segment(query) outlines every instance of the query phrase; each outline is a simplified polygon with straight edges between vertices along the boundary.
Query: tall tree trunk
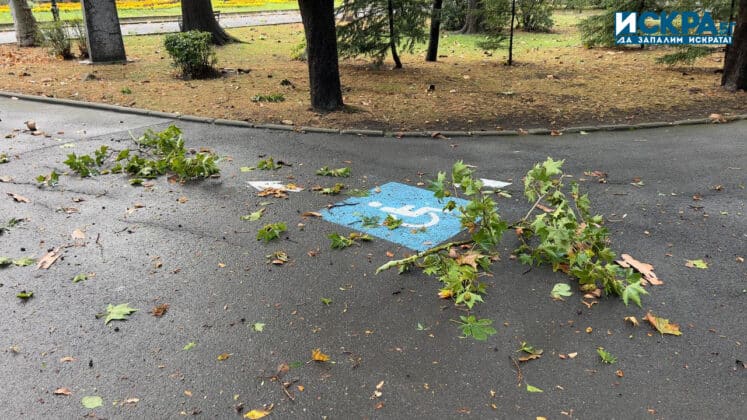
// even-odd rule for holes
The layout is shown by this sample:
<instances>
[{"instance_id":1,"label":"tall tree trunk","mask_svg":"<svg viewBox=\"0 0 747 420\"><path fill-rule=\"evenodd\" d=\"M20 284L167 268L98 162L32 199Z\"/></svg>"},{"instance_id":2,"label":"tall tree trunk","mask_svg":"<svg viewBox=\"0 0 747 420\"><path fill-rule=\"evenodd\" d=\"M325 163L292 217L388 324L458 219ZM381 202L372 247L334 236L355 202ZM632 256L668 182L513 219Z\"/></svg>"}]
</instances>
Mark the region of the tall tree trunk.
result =
<instances>
[{"instance_id":1,"label":"tall tree trunk","mask_svg":"<svg viewBox=\"0 0 747 420\"><path fill-rule=\"evenodd\" d=\"M237 39L231 36L220 26L215 18L211 0L181 0L182 22L181 32L195 30L209 32L212 34L212 40L215 45L223 45L233 42L239 42Z\"/></svg>"},{"instance_id":2,"label":"tall tree trunk","mask_svg":"<svg viewBox=\"0 0 747 420\"><path fill-rule=\"evenodd\" d=\"M394 13L393 0L388 0L388 13L390 46L393 59L395 63L395 69L402 69L402 64L397 52L397 38L395 30L394 19Z\"/></svg>"},{"instance_id":3,"label":"tall tree trunk","mask_svg":"<svg viewBox=\"0 0 747 420\"><path fill-rule=\"evenodd\" d=\"M311 102L312 107L319 111L335 111L343 106L338 63L337 39L335 24L334 0L298 0L299 7L305 32L307 47Z\"/></svg>"},{"instance_id":4,"label":"tall tree trunk","mask_svg":"<svg viewBox=\"0 0 747 420\"><path fill-rule=\"evenodd\" d=\"M27 0L10 0L10 10L14 22L14 26L17 42L20 47L31 47L39 44L37 23L27 2Z\"/></svg>"},{"instance_id":5,"label":"tall tree trunk","mask_svg":"<svg viewBox=\"0 0 747 420\"><path fill-rule=\"evenodd\" d=\"M459 32L466 34L474 34L479 33L482 21L482 2L479 0L469 0L468 4L468 8L466 16L465 24Z\"/></svg>"},{"instance_id":6,"label":"tall tree trunk","mask_svg":"<svg viewBox=\"0 0 747 420\"><path fill-rule=\"evenodd\" d=\"M432 14L431 16L430 33L428 49L426 57L426 61L436 62L437 61L440 30L441 18L442 4L443 0L433 0Z\"/></svg>"},{"instance_id":7,"label":"tall tree trunk","mask_svg":"<svg viewBox=\"0 0 747 420\"><path fill-rule=\"evenodd\" d=\"M747 90L747 0L740 0L737 21L733 34L732 43L729 47L725 58L724 71L722 76L721 85L729 91L735 91L740 89Z\"/></svg>"}]
</instances>

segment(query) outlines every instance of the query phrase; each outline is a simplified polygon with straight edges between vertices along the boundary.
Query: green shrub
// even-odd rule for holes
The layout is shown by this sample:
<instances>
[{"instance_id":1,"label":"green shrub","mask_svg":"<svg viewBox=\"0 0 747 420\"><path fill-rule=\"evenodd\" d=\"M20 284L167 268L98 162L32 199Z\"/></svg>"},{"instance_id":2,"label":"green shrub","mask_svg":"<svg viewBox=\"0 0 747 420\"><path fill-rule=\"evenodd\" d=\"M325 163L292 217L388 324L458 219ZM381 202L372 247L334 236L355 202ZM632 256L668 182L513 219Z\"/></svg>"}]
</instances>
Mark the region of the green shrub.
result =
<instances>
[{"instance_id":1,"label":"green shrub","mask_svg":"<svg viewBox=\"0 0 747 420\"><path fill-rule=\"evenodd\" d=\"M191 31L165 35L164 44L167 51L172 58L174 67L179 68L184 79L214 77L217 73L215 66L217 60L213 46L211 42L212 36L209 32Z\"/></svg>"},{"instance_id":2,"label":"green shrub","mask_svg":"<svg viewBox=\"0 0 747 420\"><path fill-rule=\"evenodd\" d=\"M89 56L87 41L87 36L85 27L80 19L75 19L68 21L68 23L72 37L76 42L79 52L79 58L88 58Z\"/></svg>"},{"instance_id":3,"label":"green shrub","mask_svg":"<svg viewBox=\"0 0 747 420\"><path fill-rule=\"evenodd\" d=\"M74 58L72 51L72 43L68 36L68 24L62 21L55 21L45 24L40 27L40 32L43 39L43 44L48 50L51 55L65 59L65 60Z\"/></svg>"},{"instance_id":4,"label":"green shrub","mask_svg":"<svg viewBox=\"0 0 747 420\"><path fill-rule=\"evenodd\" d=\"M517 0L517 7L518 22L523 30L531 32L549 32L554 24L552 19L553 5L551 0Z\"/></svg>"},{"instance_id":5,"label":"green shrub","mask_svg":"<svg viewBox=\"0 0 747 420\"><path fill-rule=\"evenodd\" d=\"M296 61L307 61L307 47L305 38L292 48L290 58Z\"/></svg>"}]
</instances>

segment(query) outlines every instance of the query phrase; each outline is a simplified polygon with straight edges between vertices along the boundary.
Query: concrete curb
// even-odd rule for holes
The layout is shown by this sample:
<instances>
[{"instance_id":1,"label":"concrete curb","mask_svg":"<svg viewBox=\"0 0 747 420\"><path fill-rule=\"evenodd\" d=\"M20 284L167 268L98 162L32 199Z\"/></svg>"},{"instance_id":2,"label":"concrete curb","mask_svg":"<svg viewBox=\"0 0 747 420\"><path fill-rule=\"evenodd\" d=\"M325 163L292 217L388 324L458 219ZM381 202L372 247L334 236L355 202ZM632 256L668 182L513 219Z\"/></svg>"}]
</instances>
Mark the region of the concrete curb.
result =
<instances>
[{"instance_id":1,"label":"concrete curb","mask_svg":"<svg viewBox=\"0 0 747 420\"><path fill-rule=\"evenodd\" d=\"M494 137L532 135L551 135L555 133L586 133L602 131L622 131L693 125L721 124L737 121L747 120L747 114L741 114L724 117L725 122L715 122L709 118L688 119L669 122L648 122L633 124L620 124L589 126L580 126L554 130L543 128L535 128L526 130L480 131L391 131L363 129L340 129L320 127L298 126L279 124L254 124L246 121L222 119L164 112L106 104L24 94L4 91L0 91L0 97L14 98L38 102L71 106L129 114L223 126L284 131L293 131L301 133L315 133L383 137L432 137L438 139L457 137Z\"/></svg>"}]
</instances>

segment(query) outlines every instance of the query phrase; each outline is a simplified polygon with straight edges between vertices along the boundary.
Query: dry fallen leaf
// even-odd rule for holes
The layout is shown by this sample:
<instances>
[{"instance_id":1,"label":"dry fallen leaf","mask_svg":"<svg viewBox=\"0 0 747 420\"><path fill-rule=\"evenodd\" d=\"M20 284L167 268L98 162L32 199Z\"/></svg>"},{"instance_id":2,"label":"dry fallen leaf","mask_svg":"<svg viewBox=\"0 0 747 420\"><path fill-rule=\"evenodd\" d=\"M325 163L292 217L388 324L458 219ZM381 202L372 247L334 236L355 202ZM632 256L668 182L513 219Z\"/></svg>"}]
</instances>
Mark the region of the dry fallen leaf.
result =
<instances>
[{"instance_id":1,"label":"dry fallen leaf","mask_svg":"<svg viewBox=\"0 0 747 420\"><path fill-rule=\"evenodd\" d=\"M642 274L645 280L652 285L661 285L664 283L656 275L653 271L654 267L650 264L644 263L637 260L631 256L627 254L621 254L622 261L616 261L619 265L625 268L630 267L634 268L637 271Z\"/></svg>"},{"instance_id":2,"label":"dry fallen leaf","mask_svg":"<svg viewBox=\"0 0 747 420\"><path fill-rule=\"evenodd\" d=\"M37 126L35 121L33 120L29 120L25 122L25 123L27 127L30 131L37 131Z\"/></svg>"},{"instance_id":3,"label":"dry fallen leaf","mask_svg":"<svg viewBox=\"0 0 747 420\"><path fill-rule=\"evenodd\" d=\"M721 114L713 113L711 114L710 114L708 118L710 119L712 123L724 123L727 121Z\"/></svg>"},{"instance_id":4,"label":"dry fallen leaf","mask_svg":"<svg viewBox=\"0 0 747 420\"><path fill-rule=\"evenodd\" d=\"M71 237L75 240L84 240L86 237L85 233L81 230L80 229L76 229L72 232Z\"/></svg>"},{"instance_id":5,"label":"dry fallen leaf","mask_svg":"<svg viewBox=\"0 0 747 420\"><path fill-rule=\"evenodd\" d=\"M168 303L164 303L154 307L151 311L152 315L156 317L162 317L168 310L170 306Z\"/></svg>"},{"instance_id":6,"label":"dry fallen leaf","mask_svg":"<svg viewBox=\"0 0 747 420\"><path fill-rule=\"evenodd\" d=\"M618 369L616 372L616 376L621 378L624 377L624 372L622 370Z\"/></svg>"},{"instance_id":7,"label":"dry fallen leaf","mask_svg":"<svg viewBox=\"0 0 747 420\"><path fill-rule=\"evenodd\" d=\"M59 252L59 247L42 256L39 260L37 264L37 269L49 269L57 260L61 255Z\"/></svg>"},{"instance_id":8,"label":"dry fallen leaf","mask_svg":"<svg viewBox=\"0 0 747 420\"><path fill-rule=\"evenodd\" d=\"M183 204L189 201L189 199L185 196L180 196L177 201L181 204Z\"/></svg>"},{"instance_id":9,"label":"dry fallen leaf","mask_svg":"<svg viewBox=\"0 0 747 420\"><path fill-rule=\"evenodd\" d=\"M577 357L578 353L576 352L571 352L573 353L568 353L568 358L573 359L576 357Z\"/></svg>"},{"instance_id":10,"label":"dry fallen leaf","mask_svg":"<svg viewBox=\"0 0 747 420\"><path fill-rule=\"evenodd\" d=\"M477 268L477 260L481 255L477 253L470 253L466 254L462 254L457 257L455 262L459 265L466 265L470 266L476 270Z\"/></svg>"},{"instance_id":11,"label":"dry fallen leaf","mask_svg":"<svg viewBox=\"0 0 747 420\"><path fill-rule=\"evenodd\" d=\"M317 349L312 350L312 359L315 361L322 362L326 362L330 360L330 356L325 354L321 352L321 350L317 348Z\"/></svg>"},{"instance_id":12,"label":"dry fallen leaf","mask_svg":"<svg viewBox=\"0 0 747 420\"><path fill-rule=\"evenodd\" d=\"M317 212L309 211L307 212L305 212L300 216L305 217L322 217L321 213Z\"/></svg>"},{"instance_id":13,"label":"dry fallen leaf","mask_svg":"<svg viewBox=\"0 0 747 420\"><path fill-rule=\"evenodd\" d=\"M60 358L60 362L62 363L69 362L74 362L76 359L70 356L67 356Z\"/></svg>"},{"instance_id":14,"label":"dry fallen leaf","mask_svg":"<svg viewBox=\"0 0 747 420\"><path fill-rule=\"evenodd\" d=\"M133 405L138 403L141 400L138 398L128 398L121 402L121 405L129 404Z\"/></svg>"},{"instance_id":15,"label":"dry fallen leaf","mask_svg":"<svg viewBox=\"0 0 747 420\"><path fill-rule=\"evenodd\" d=\"M12 197L13 200L20 203L29 203L30 201L29 199L20 195L13 193L7 193L8 196Z\"/></svg>"},{"instance_id":16,"label":"dry fallen leaf","mask_svg":"<svg viewBox=\"0 0 747 420\"><path fill-rule=\"evenodd\" d=\"M288 198L288 196L284 189L268 187L261 191L256 194L260 197L271 196L275 198Z\"/></svg>"},{"instance_id":17,"label":"dry fallen leaf","mask_svg":"<svg viewBox=\"0 0 747 420\"><path fill-rule=\"evenodd\" d=\"M230 358L232 356L228 353L223 353L219 355L218 354L217 360L220 361L224 361Z\"/></svg>"},{"instance_id":18,"label":"dry fallen leaf","mask_svg":"<svg viewBox=\"0 0 747 420\"><path fill-rule=\"evenodd\" d=\"M645 318L654 328L662 334L669 334L679 336L682 334L679 328L679 324L670 323L668 319L660 318L655 316L650 312L648 312Z\"/></svg>"},{"instance_id":19,"label":"dry fallen leaf","mask_svg":"<svg viewBox=\"0 0 747 420\"><path fill-rule=\"evenodd\" d=\"M63 395L68 396L72 395L72 391L64 386L53 391L53 394L56 395Z\"/></svg>"},{"instance_id":20,"label":"dry fallen leaf","mask_svg":"<svg viewBox=\"0 0 747 420\"><path fill-rule=\"evenodd\" d=\"M520 356L518 359L519 362L526 362L532 360L541 358L541 354L526 354L528 355Z\"/></svg>"},{"instance_id":21,"label":"dry fallen leaf","mask_svg":"<svg viewBox=\"0 0 747 420\"><path fill-rule=\"evenodd\" d=\"M629 322L634 326L639 326L639 322L635 316L627 316L629 317L625 317L624 320Z\"/></svg>"},{"instance_id":22,"label":"dry fallen leaf","mask_svg":"<svg viewBox=\"0 0 747 420\"><path fill-rule=\"evenodd\" d=\"M254 409L246 413L243 417L248 419L255 420L260 419L270 414L272 410L274 405L272 404L264 408L258 409Z\"/></svg>"}]
</instances>

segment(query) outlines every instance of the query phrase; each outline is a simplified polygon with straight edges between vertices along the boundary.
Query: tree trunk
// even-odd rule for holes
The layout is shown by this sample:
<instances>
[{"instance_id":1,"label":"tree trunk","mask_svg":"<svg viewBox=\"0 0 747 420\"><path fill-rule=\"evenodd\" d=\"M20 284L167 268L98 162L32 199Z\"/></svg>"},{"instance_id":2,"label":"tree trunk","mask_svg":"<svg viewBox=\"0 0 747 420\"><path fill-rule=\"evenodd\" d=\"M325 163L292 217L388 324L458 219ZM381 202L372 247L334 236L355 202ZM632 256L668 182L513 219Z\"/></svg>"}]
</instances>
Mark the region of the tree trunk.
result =
<instances>
[{"instance_id":1,"label":"tree trunk","mask_svg":"<svg viewBox=\"0 0 747 420\"><path fill-rule=\"evenodd\" d=\"M395 30L394 19L394 13L393 0L388 0L388 13L390 46L393 59L395 63L394 69L402 69L402 64L397 52L397 38Z\"/></svg>"},{"instance_id":2,"label":"tree trunk","mask_svg":"<svg viewBox=\"0 0 747 420\"><path fill-rule=\"evenodd\" d=\"M437 61L440 30L441 18L442 4L443 0L433 0L432 14L431 16L430 33L428 49L426 57L426 61L436 62Z\"/></svg>"},{"instance_id":3,"label":"tree trunk","mask_svg":"<svg viewBox=\"0 0 747 420\"><path fill-rule=\"evenodd\" d=\"M335 24L334 0L298 0L299 7L305 32L307 47L311 102L313 109L320 111L335 111L343 106L338 63L337 39Z\"/></svg>"},{"instance_id":4,"label":"tree trunk","mask_svg":"<svg viewBox=\"0 0 747 420\"><path fill-rule=\"evenodd\" d=\"M39 44L37 23L27 2L27 0L10 0L10 10L14 23L14 27L18 46L23 47L31 47Z\"/></svg>"},{"instance_id":5,"label":"tree trunk","mask_svg":"<svg viewBox=\"0 0 747 420\"><path fill-rule=\"evenodd\" d=\"M468 34L474 34L479 33L482 21L482 2L479 0L469 0L465 23L464 27L460 31L461 33Z\"/></svg>"},{"instance_id":6,"label":"tree trunk","mask_svg":"<svg viewBox=\"0 0 747 420\"><path fill-rule=\"evenodd\" d=\"M183 32L194 30L208 32L212 33L212 42L216 45L223 45L233 42L239 42L237 39L226 33L224 29L220 26L215 18L211 0L181 0L182 21L181 30Z\"/></svg>"},{"instance_id":7,"label":"tree trunk","mask_svg":"<svg viewBox=\"0 0 747 420\"><path fill-rule=\"evenodd\" d=\"M737 21L733 34L732 43L729 47L725 58L724 71L722 76L721 85L728 90L733 92L740 89L747 90L747 0L740 0Z\"/></svg>"}]
</instances>

